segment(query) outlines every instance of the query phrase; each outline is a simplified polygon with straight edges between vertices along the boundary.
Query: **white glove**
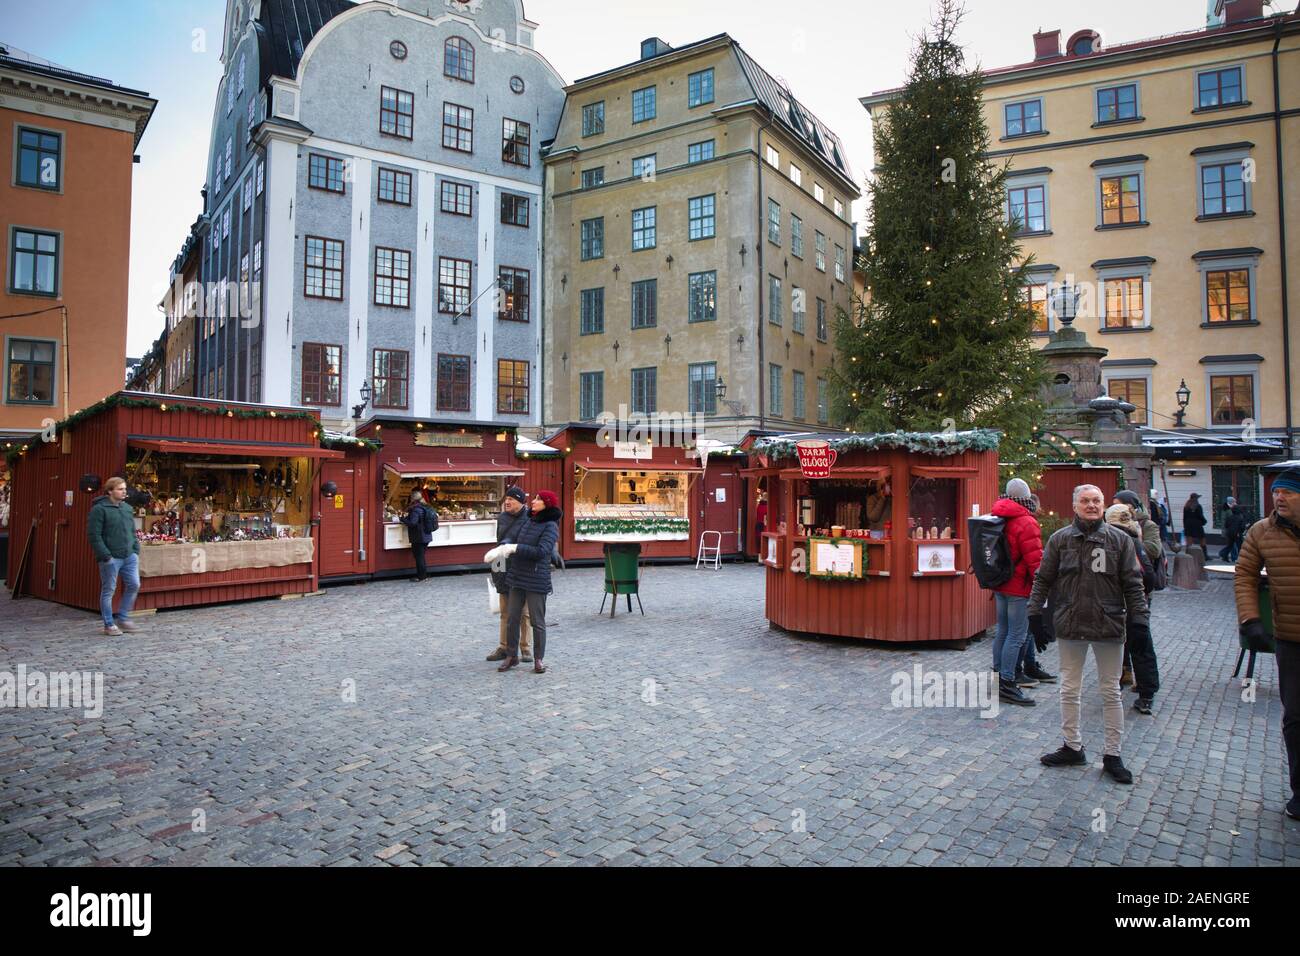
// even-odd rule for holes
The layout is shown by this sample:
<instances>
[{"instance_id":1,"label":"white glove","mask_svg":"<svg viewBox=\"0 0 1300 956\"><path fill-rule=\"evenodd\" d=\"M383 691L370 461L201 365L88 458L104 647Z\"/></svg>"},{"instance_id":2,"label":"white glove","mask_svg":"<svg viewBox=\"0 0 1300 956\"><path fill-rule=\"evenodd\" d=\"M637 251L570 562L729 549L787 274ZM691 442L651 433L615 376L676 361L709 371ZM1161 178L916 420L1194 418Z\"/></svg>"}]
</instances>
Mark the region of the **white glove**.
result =
<instances>
[{"instance_id":1,"label":"white glove","mask_svg":"<svg viewBox=\"0 0 1300 956\"><path fill-rule=\"evenodd\" d=\"M504 557L512 556L516 552L518 545L514 543L510 543L500 546Z\"/></svg>"},{"instance_id":2,"label":"white glove","mask_svg":"<svg viewBox=\"0 0 1300 956\"><path fill-rule=\"evenodd\" d=\"M488 551L485 556L484 562L490 565L497 561L501 554L502 550L502 546L498 546Z\"/></svg>"}]
</instances>

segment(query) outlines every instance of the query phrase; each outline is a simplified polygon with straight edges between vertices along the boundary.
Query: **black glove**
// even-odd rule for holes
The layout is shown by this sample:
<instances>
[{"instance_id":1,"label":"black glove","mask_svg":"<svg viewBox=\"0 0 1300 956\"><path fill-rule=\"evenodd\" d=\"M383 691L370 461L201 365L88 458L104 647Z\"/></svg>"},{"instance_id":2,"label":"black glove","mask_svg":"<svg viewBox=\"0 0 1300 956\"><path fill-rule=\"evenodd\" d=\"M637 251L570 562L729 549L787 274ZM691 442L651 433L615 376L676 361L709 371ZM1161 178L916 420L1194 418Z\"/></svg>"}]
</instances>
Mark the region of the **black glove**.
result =
<instances>
[{"instance_id":1,"label":"black glove","mask_svg":"<svg viewBox=\"0 0 1300 956\"><path fill-rule=\"evenodd\" d=\"M1268 636L1260 619L1252 619L1242 624L1239 629L1241 637L1247 641L1252 647L1266 642Z\"/></svg>"},{"instance_id":2,"label":"black glove","mask_svg":"<svg viewBox=\"0 0 1300 956\"><path fill-rule=\"evenodd\" d=\"M1126 624L1126 642L1142 642L1149 643L1151 639L1149 625L1131 622Z\"/></svg>"},{"instance_id":3,"label":"black glove","mask_svg":"<svg viewBox=\"0 0 1300 956\"><path fill-rule=\"evenodd\" d=\"M1041 614L1028 616L1028 629L1034 640L1036 648L1040 652L1045 652L1050 643L1043 626L1043 619Z\"/></svg>"}]
</instances>

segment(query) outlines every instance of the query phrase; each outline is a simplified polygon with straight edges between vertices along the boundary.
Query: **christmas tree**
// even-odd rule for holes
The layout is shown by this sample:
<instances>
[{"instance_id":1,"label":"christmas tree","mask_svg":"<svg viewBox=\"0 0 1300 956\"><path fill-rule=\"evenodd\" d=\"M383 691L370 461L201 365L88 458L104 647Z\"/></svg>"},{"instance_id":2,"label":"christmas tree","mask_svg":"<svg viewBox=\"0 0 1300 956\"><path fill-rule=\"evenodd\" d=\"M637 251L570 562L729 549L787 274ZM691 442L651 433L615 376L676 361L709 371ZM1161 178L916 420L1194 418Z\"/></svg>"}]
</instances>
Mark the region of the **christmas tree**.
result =
<instances>
[{"instance_id":1,"label":"christmas tree","mask_svg":"<svg viewBox=\"0 0 1300 956\"><path fill-rule=\"evenodd\" d=\"M982 114L982 83L979 71L966 68L964 52L953 40L962 15L954 0L942 0L934 23L920 40L907 84L874 127L877 167L868 189L871 211L864 253L859 262L869 293L854 305L855 316L839 309L836 334L838 356L831 377L836 418L853 431L936 431L984 427L1004 432L1000 458L1022 473L1035 473L1042 364L1030 342L1034 315L1024 296L1027 262L1015 237L1018 224L1005 221L1006 169L985 159L990 137Z\"/></svg>"}]
</instances>

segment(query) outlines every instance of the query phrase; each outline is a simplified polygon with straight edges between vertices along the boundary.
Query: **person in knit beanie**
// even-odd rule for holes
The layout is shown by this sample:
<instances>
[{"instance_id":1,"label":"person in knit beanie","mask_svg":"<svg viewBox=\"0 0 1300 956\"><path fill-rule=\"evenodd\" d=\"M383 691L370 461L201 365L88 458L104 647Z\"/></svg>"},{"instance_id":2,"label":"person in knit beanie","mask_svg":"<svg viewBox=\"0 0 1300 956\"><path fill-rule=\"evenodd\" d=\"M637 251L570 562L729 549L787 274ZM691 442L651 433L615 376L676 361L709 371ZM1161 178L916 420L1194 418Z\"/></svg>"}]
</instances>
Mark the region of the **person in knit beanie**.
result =
<instances>
[{"instance_id":1,"label":"person in knit beanie","mask_svg":"<svg viewBox=\"0 0 1300 956\"><path fill-rule=\"evenodd\" d=\"M1003 497L993 504L992 514L1005 522L1003 533L1014 569L1011 577L1005 584L993 589L997 613L997 622L993 648L993 665L999 676L999 699L1004 702L1024 706L1033 706L1035 702L1021 689L1056 680L1055 676L1039 668L1035 660L1031 663L1024 650L1029 641L1027 603L1034 577L1042 560L1042 541L1040 525L1034 515L1033 498L1027 482L1017 478L1009 480Z\"/></svg>"}]
</instances>

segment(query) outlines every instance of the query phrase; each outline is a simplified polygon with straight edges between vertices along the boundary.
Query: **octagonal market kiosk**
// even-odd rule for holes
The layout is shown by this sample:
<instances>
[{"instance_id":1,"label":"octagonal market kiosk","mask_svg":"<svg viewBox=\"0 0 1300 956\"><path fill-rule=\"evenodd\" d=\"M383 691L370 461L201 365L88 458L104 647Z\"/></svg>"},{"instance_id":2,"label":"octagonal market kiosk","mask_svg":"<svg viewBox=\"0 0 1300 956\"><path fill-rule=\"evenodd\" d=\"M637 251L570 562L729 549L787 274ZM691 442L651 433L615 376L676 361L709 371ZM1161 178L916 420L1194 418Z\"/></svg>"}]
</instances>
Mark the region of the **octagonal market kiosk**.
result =
<instances>
[{"instance_id":1,"label":"octagonal market kiosk","mask_svg":"<svg viewBox=\"0 0 1300 956\"><path fill-rule=\"evenodd\" d=\"M760 545L760 562L766 566L765 613L771 624L790 631L894 642L957 641L973 638L995 623L995 604L970 572L965 518L989 512L998 495L998 432L979 430L956 433L794 434L763 438L752 445L750 477L764 479L769 492L769 518Z\"/></svg>"}]
</instances>

